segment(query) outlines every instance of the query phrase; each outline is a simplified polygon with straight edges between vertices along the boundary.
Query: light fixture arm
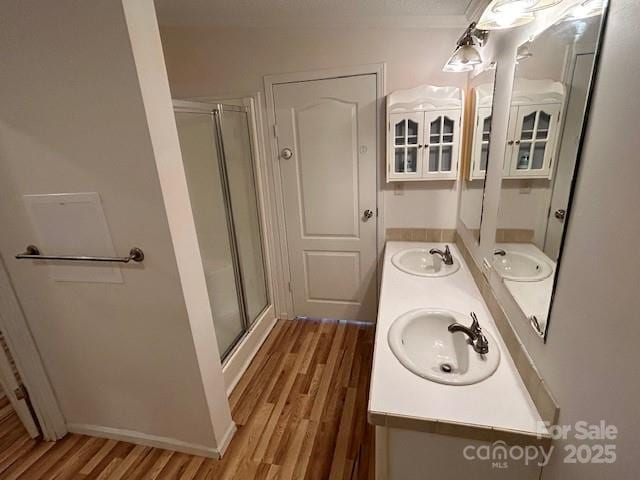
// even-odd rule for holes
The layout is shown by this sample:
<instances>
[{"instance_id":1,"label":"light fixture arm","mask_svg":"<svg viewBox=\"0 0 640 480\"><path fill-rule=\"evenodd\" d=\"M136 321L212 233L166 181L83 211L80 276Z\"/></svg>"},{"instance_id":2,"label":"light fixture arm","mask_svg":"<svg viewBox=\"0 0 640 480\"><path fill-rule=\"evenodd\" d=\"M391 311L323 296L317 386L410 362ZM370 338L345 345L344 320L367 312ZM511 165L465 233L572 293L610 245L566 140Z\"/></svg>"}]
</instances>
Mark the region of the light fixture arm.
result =
<instances>
[{"instance_id":1,"label":"light fixture arm","mask_svg":"<svg viewBox=\"0 0 640 480\"><path fill-rule=\"evenodd\" d=\"M479 46L483 47L487 40L489 35L489 31L485 30L481 30L476 28L476 22L472 22L467 28L457 42L457 46L471 45L472 47L474 44L474 39Z\"/></svg>"}]
</instances>

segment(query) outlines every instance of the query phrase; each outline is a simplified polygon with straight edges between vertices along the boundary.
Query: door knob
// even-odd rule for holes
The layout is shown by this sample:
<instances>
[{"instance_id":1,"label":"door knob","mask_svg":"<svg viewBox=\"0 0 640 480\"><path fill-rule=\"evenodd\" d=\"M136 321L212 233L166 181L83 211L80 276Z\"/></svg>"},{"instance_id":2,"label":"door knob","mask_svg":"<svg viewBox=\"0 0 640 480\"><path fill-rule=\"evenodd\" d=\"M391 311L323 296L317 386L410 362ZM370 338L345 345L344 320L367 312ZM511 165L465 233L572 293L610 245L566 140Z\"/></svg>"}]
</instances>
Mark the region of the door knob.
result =
<instances>
[{"instance_id":1,"label":"door knob","mask_svg":"<svg viewBox=\"0 0 640 480\"><path fill-rule=\"evenodd\" d=\"M554 212L555 219L564 220L566 216L566 210L562 209L559 209Z\"/></svg>"},{"instance_id":2,"label":"door knob","mask_svg":"<svg viewBox=\"0 0 640 480\"><path fill-rule=\"evenodd\" d=\"M369 219L373 217L374 214L372 210L368 209L366 209L363 214L363 216L365 219Z\"/></svg>"},{"instance_id":3,"label":"door knob","mask_svg":"<svg viewBox=\"0 0 640 480\"><path fill-rule=\"evenodd\" d=\"M284 148L281 152L280 157L286 160L287 160L291 159L293 156L293 151L289 148Z\"/></svg>"}]
</instances>

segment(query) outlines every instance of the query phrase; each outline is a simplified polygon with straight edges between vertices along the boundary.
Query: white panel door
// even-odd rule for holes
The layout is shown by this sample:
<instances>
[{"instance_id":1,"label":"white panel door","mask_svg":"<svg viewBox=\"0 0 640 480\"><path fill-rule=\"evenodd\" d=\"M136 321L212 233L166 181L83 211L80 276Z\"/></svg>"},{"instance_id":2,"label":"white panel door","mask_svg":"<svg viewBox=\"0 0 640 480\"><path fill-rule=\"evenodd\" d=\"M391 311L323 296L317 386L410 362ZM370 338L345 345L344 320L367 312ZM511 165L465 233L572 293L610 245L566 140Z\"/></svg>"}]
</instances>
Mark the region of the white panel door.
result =
<instances>
[{"instance_id":1,"label":"white panel door","mask_svg":"<svg viewBox=\"0 0 640 480\"><path fill-rule=\"evenodd\" d=\"M376 179L377 148L376 127L376 79L375 74L331 79L281 84L273 86L276 117L280 168L284 200L288 256L295 316L365 320L375 321L377 306L376 279L377 258Z\"/></svg>"}]
</instances>

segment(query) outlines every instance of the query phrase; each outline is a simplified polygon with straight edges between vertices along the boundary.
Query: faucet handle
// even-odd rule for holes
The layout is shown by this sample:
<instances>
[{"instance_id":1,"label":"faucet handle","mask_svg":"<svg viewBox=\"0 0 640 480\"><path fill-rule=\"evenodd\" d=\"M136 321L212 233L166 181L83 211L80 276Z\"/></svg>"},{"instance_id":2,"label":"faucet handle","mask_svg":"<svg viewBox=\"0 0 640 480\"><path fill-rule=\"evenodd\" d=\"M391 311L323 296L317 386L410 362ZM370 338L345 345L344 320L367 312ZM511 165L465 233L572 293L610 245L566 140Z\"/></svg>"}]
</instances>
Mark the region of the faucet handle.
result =
<instances>
[{"instance_id":1,"label":"faucet handle","mask_svg":"<svg viewBox=\"0 0 640 480\"><path fill-rule=\"evenodd\" d=\"M472 319L472 324L470 328L473 332L477 334L482 332L477 316L475 312L471 312L470 315Z\"/></svg>"},{"instance_id":2,"label":"faucet handle","mask_svg":"<svg viewBox=\"0 0 640 480\"><path fill-rule=\"evenodd\" d=\"M451 255L451 253L449 245L447 245L449 244L445 245L445 247L444 251L445 255Z\"/></svg>"}]
</instances>

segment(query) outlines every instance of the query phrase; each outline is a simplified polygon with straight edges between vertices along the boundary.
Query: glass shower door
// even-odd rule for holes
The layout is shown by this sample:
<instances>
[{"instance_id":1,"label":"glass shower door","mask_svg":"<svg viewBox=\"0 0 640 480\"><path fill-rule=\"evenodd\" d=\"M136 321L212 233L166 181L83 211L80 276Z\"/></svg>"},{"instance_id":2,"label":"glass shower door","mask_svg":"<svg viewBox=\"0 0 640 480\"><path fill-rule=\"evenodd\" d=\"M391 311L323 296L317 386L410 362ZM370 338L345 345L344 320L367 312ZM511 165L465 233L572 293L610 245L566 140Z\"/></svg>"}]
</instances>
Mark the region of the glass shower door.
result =
<instances>
[{"instance_id":1,"label":"glass shower door","mask_svg":"<svg viewBox=\"0 0 640 480\"><path fill-rule=\"evenodd\" d=\"M250 134L248 112L223 106L219 115L230 199L240 265L241 280L243 286L247 319L250 326L255 321L268 305L268 297L260 218Z\"/></svg>"},{"instance_id":2,"label":"glass shower door","mask_svg":"<svg viewBox=\"0 0 640 480\"><path fill-rule=\"evenodd\" d=\"M235 281L233 256L230 236L227 229L226 208L223 194L214 126L213 113L182 110L175 112L176 121L189 192L211 306L219 351L222 357L232 348L245 331L239 300L239 291Z\"/></svg>"},{"instance_id":3,"label":"glass shower door","mask_svg":"<svg viewBox=\"0 0 640 480\"><path fill-rule=\"evenodd\" d=\"M258 198L256 187L249 115L245 106L212 105L204 103L174 101L176 121L191 203L212 311L219 349L224 360L269 304Z\"/></svg>"}]
</instances>

